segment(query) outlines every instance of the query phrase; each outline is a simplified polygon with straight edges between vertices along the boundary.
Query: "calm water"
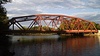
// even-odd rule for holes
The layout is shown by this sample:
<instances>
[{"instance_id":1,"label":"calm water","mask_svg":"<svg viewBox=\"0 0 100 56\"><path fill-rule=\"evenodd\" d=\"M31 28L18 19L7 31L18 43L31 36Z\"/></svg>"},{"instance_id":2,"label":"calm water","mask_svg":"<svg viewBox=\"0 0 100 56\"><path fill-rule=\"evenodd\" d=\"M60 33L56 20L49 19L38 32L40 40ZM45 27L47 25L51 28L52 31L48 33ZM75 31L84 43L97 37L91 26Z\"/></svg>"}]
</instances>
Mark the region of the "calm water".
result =
<instances>
[{"instance_id":1,"label":"calm water","mask_svg":"<svg viewBox=\"0 0 100 56\"><path fill-rule=\"evenodd\" d=\"M14 51L14 56L100 56L100 36L95 36L87 37L89 36L85 37L74 37L62 36L54 35L51 35L47 36L11 36L11 42L12 44L10 45L8 51L9 49L9 52L13 53Z\"/></svg>"}]
</instances>

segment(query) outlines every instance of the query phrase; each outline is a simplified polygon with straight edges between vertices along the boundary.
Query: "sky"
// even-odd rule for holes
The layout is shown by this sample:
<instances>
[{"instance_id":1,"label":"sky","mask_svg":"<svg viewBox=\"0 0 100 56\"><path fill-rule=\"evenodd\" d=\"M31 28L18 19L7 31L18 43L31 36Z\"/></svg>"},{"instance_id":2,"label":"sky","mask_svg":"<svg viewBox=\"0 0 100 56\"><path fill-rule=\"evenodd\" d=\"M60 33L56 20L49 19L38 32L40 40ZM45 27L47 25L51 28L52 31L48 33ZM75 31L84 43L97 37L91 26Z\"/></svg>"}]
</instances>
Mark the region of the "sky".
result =
<instances>
[{"instance_id":1,"label":"sky","mask_svg":"<svg viewBox=\"0 0 100 56\"><path fill-rule=\"evenodd\" d=\"M6 7L8 17L11 19L13 17L22 16L26 15L24 16L28 15L41 14L61 14L74 16L82 18L88 20L98 23L100 23L100 0L12 0L12 2L10 3L5 4L4 7Z\"/></svg>"}]
</instances>

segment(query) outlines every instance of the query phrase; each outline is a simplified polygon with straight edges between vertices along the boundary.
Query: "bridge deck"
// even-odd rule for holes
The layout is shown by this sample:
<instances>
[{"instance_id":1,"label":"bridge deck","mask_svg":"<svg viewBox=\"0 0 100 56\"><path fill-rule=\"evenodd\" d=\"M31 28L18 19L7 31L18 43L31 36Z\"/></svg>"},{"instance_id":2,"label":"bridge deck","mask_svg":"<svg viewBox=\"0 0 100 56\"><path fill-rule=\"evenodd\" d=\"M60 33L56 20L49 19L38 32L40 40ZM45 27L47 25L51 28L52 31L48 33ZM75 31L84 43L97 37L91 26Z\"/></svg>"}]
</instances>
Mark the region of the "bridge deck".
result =
<instances>
[{"instance_id":1,"label":"bridge deck","mask_svg":"<svg viewBox=\"0 0 100 56\"><path fill-rule=\"evenodd\" d=\"M67 33L91 33L89 32L93 33L97 33L99 31L95 30L71 30L59 31L41 31L29 30L11 30L3 32L6 33L10 34L17 33L62 33L60 34Z\"/></svg>"}]
</instances>

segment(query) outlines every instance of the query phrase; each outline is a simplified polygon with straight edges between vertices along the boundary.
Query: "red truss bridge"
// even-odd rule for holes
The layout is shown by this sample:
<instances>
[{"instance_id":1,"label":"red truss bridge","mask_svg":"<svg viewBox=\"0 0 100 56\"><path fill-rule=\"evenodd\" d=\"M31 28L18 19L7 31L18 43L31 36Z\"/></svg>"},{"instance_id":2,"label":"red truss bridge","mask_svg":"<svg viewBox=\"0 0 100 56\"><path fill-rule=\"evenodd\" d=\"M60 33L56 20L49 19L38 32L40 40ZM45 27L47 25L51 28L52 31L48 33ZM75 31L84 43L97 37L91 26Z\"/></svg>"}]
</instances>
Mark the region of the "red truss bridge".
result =
<instances>
[{"instance_id":1,"label":"red truss bridge","mask_svg":"<svg viewBox=\"0 0 100 56\"><path fill-rule=\"evenodd\" d=\"M98 31L94 25L93 22L88 21L77 17L70 16L64 15L50 14L38 14L36 15L23 16L17 17L13 17L13 18L9 20L9 28L11 29L6 32L11 33L67 33L65 34L70 33L94 33L98 32Z\"/></svg>"}]
</instances>

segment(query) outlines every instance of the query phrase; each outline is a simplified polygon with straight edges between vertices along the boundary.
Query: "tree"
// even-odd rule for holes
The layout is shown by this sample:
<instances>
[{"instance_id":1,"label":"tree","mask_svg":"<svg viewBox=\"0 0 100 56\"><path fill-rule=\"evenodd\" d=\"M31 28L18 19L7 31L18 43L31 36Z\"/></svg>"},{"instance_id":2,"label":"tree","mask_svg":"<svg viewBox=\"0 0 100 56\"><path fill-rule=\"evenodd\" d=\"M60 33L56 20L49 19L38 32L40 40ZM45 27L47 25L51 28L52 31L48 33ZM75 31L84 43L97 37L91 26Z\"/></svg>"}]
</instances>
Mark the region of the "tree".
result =
<instances>
[{"instance_id":1,"label":"tree","mask_svg":"<svg viewBox=\"0 0 100 56\"><path fill-rule=\"evenodd\" d=\"M100 30L100 24L98 24L94 22L94 24L97 30Z\"/></svg>"},{"instance_id":2,"label":"tree","mask_svg":"<svg viewBox=\"0 0 100 56\"><path fill-rule=\"evenodd\" d=\"M51 31L51 28L46 26L43 26L43 29L46 31Z\"/></svg>"},{"instance_id":3,"label":"tree","mask_svg":"<svg viewBox=\"0 0 100 56\"><path fill-rule=\"evenodd\" d=\"M0 22L3 22L7 20L7 16L6 15L7 13L5 8L1 5L0 6Z\"/></svg>"},{"instance_id":4,"label":"tree","mask_svg":"<svg viewBox=\"0 0 100 56\"><path fill-rule=\"evenodd\" d=\"M7 2L11 2L11 0L0 0L0 4L6 4Z\"/></svg>"},{"instance_id":5,"label":"tree","mask_svg":"<svg viewBox=\"0 0 100 56\"><path fill-rule=\"evenodd\" d=\"M65 30L64 26L66 25L63 23L62 22L58 29L59 30Z\"/></svg>"},{"instance_id":6,"label":"tree","mask_svg":"<svg viewBox=\"0 0 100 56\"><path fill-rule=\"evenodd\" d=\"M93 23L97 30L100 30L100 24L93 22Z\"/></svg>"},{"instance_id":7,"label":"tree","mask_svg":"<svg viewBox=\"0 0 100 56\"><path fill-rule=\"evenodd\" d=\"M2 4L7 4L5 3L12 1L10 0L0 0L0 31L3 30L7 30L8 29L7 25L8 27L7 23L8 24L7 22L8 18L7 17L7 13L6 8L4 8Z\"/></svg>"}]
</instances>

